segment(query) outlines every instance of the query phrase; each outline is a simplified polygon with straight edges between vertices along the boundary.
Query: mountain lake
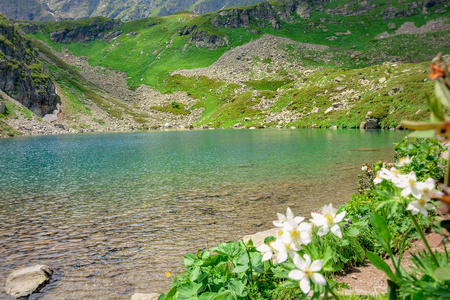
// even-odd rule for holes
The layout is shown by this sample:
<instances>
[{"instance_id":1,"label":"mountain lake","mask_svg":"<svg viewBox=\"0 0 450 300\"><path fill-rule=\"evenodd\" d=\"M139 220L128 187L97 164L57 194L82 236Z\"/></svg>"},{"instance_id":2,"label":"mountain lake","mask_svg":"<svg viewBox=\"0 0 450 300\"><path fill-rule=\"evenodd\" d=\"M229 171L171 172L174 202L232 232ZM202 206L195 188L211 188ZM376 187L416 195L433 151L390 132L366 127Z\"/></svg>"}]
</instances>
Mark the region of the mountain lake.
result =
<instances>
[{"instance_id":1,"label":"mountain lake","mask_svg":"<svg viewBox=\"0 0 450 300\"><path fill-rule=\"evenodd\" d=\"M183 256L187 253L215 246L219 243L272 228L277 212L284 213L289 206L296 215L308 216L310 211L332 202L337 206L347 201L355 191L362 163L393 159L393 143L401 141L406 132L385 130L319 129L265 129L261 130L205 130L110 134L89 134L8 138L0 140L0 286L4 286L7 275L17 268L39 264L47 264L55 270L51 283L29 299L129 299L133 293L164 292L173 280L165 276L167 271L175 275L182 270ZM0 299L13 299L1 292Z\"/></svg>"}]
</instances>

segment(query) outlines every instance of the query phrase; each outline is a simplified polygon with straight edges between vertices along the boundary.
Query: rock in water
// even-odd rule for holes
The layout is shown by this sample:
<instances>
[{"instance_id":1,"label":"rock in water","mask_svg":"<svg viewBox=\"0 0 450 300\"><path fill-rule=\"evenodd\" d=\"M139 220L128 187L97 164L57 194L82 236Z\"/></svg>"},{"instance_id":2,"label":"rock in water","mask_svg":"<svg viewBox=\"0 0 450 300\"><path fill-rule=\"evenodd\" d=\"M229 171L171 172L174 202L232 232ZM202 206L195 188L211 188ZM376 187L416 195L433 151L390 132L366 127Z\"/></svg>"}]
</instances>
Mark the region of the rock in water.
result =
<instances>
[{"instance_id":1,"label":"rock in water","mask_svg":"<svg viewBox=\"0 0 450 300\"><path fill-rule=\"evenodd\" d=\"M8 277L5 285L4 292L17 298L26 297L37 291L41 288L47 283L48 283L53 272L53 271L49 266L43 265L31 266L33 267L23 268L12 272Z\"/></svg>"}]
</instances>

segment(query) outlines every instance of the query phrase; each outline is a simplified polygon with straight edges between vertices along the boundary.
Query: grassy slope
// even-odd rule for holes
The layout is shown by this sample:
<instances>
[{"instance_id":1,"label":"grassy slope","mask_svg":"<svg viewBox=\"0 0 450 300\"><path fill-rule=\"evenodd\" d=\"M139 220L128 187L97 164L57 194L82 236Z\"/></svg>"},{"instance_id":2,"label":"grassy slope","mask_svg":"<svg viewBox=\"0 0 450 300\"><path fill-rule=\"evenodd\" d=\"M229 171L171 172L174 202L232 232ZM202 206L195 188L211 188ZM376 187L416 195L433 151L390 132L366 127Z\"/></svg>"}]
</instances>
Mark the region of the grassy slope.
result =
<instances>
[{"instance_id":1,"label":"grassy slope","mask_svg":"<svg viewBox=\"0 0 450 300\"><path fill-rule=\"evenodd\" d=\"M444 9L444 12L390 19L386 22L382 17L383 5L366 15L346 17L326 14L326 9L336 7L347 1L332 1L323 12L315 12L310 19L305 20L297 16L292 23L282 23L281 29L275 30L268 24L263 28L252 27L260 30L261 34L249 33L246 28L215 28L209 21L213 14L208 14L197 17L187 13L181 13L161 18L149 18L125 23L122 27L123 35L112 41L97 41L59 45L50 41L47 33L34 35L46 42L57 50L64 46L76 55L88 57L91 64L104 66L125 72L129 77L129 84L133 87L143 83L164 92L185 91L198 100L197 106L205 107L204 119L198 124L210 124L216 126L230 126L242 120L247 115L260 120L264 118L264 112L252 110L249 106L257 103L259 99L244 93L236 97L237 101L229 102L236 86L207 79L174 78L169 74L176 69L202 68L210 65L228 50L258 38L264 33L287 37L296 41L331 46L328 52L318 56L314 53L299 53L291 49L291 59L295 60L302 54L301 63L308 67L320 67L323 71L309 77L307 82L311 82L306 89L300 90L293 88L295 82L281 88L282 93L271 91L271 97L277 97L278 102L273 111L279 110L293 102L288 109L300 112L309 111L315 100L317 106L324 110L329 106L326 96L314 97L321 91L335 84L332 79L342 73L353 79L358 72L375 80L386 75L387 67L381 65L384 61L394 58L404 61L427 61L440 51L448 51L449 46L448 32L422 34L418 35L402 35L380 40L373 38L383 32L394 33L396 29L390 29L388 23L395 23L397 28L405 22L414 22L417 27L423 25L429 20L445 16L450 18L450 12L442 4L436 8ZM418 119L427 117L421 100L425 91L432 92L432 85L428 82L423 82L426 76L416 70L412 77L408 72L396 74L398 82L388 80L387 87L380 91L363 93L360 103L356 103L350 112L333 112L327 115L321 114L306 117L292 124L303 126L328 126L333 125L354 127L364 119L366 103L378 113L386 127L395 127L399 116ZM197 25L197 29L228 38L228 45L214 49L198 48L193 45L185 46L190 36L178 36L177 31L178 27ZM401 86L404 92L393 97L387 96L388 91L395 86ZM360 85L356 81L344 83L362 93ZM394 102L399 106L395 114L385 113ZM349 30L351 35L334 35L339 38L333 40L326 39L337 33ZM351 51L361 51L357 59L352 58ZM410 1L395 4L400 7L406 7ZM419 65L412 68L426 69L426 65ZM406 69L411 67L400 65L399 69ZM331 59L324 65L326 55ZM280 74L277 80L288 74ZM423 113L414 114L421 108ZM194 86L193 81L200 83ZM254 125L261 125L259 121Z\"/></svg>"}]
</instances>

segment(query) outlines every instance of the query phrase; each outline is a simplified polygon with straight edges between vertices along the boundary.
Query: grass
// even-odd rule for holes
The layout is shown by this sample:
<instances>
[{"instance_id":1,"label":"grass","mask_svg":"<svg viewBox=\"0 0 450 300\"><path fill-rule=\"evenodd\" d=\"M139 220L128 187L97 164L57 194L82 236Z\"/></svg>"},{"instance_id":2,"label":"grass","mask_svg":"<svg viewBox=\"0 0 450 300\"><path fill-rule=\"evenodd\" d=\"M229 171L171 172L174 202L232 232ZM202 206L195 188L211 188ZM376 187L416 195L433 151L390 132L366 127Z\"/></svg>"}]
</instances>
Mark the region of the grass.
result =
<instances>
[{"instance_id":1,"label":"grass","mask_svg":"<svg viewBox=\"0 0 450 300\"><path fill-rule=\"evenodd\" d=\"M427 65L419 62L428 61L438 52L448 50L450 46L450 31L412 35L399 35L383 39L374 38L385 31L392 35L404 22L412 22L417 26L423 25L430 20L442 17L450 17L450 10L442 4L437 4L433 9L442 9L440 13L431 12L423 14L409 6L410 1L392 3L400 11L407 12L408 17L398 16L387 21L380 17L389 4L380 1L374 9L355 16L343 16L331 11L346 4L349 11L356 11L358 4L352 1L339 0L324 4L324 11L315 11L308 20L293 14L292 22L280 22L280 29L275 29L266 21L252 19L250 28L217 28L210 23L217 13L195 16L185 12L163 17L153 17L127 22L121 25L122 35L110 42L101 40L63 45L77 56L86 56L91 64L122 71L127 74L129 87L134 88L141 84L145 84L163 93L185 92L197 101L197 105L186 109L205 108L202 118L195 125L208 124L212 126L228 127L240 122L247 116L253 120L250 125L278 125L262 122L267 114L288 111L294 115L302 115L284 126L315 127L358 127L370 109L381 121L381 125L386 128L396 128L400 116L415 120L427 119L428 113L422 102L425 93L432 93L432 82L425 81ZM187 78L179 75L171 75L174 70L208 67L227 51L261 37L263 34L272 34L300 42L328 46L321 50L290 44L281 47L288 62L315 70L314 74L306 76L282 69L263 78L244 82L247 89L257 93L250 98L245 92L235 93L242 86L200 76ZM112 116L120 118L122 112L133 113L125 104L101 96L89 85L70 82L72 86L105 110ZM194 28L194 33L202 32L222 38L227 43L221 46L200 47L191 41L191 35L178 35L178 28ZM103 19L78 21L62 22L44 27L44 32L30 35L34 38L42 40L58 52L62 46L49 40L49 32L60 26L70 28L103 21ZM333 103L344 100L339 94L353 89L359 98L355 100L347 99L350 108L323 114ZM387 84L376 91L359 83L362 76L373 83L385 76ZM273 105L267 112L251 108L263 98L272 100ZM71 78L78 81L79 75L78 71L61 62L56 62L60 68L68 70ZM403 64L396 68L382 64L392 59L404 62L415 62L411 66ZM273 59L255 57L256 61L272 69ZM173 110L165 103L153 108L177 114L183 112ZM321 108L321 113L308 114L314 107ZM283 4L271 0L274 6L284 10ZM344 75L344 81L337 83L334 78ZM415 68L413 73L400 73L408 68ZM402 90L390 96L390 90L398 88ZM146 118L143 113L134 119L142 121ZM337 86L345 86L345 91L336 91ZM254 9L257 5L240 9ZM338 101L328 100L338 96ZM397 28L389 28L393 23Z\"/></svg>"}]
</instances>

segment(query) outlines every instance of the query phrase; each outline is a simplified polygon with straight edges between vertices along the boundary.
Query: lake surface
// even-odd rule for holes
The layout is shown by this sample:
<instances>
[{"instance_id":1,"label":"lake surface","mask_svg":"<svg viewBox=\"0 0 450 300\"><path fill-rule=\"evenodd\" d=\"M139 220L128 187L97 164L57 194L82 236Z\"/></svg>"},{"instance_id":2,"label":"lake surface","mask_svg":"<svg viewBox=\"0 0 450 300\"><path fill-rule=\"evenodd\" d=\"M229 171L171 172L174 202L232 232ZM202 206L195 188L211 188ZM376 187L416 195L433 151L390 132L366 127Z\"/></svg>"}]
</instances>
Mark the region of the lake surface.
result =
<instances>
[{"instance_id":1,"label":"lake surface","mask_svg":"<svg viewBox=\"0 0 450 300\"><path fill-rule=\"evenodd\" d=\"M284 212L288 206L298 215L306 215L312 210L332 202L338 205L347 201L356 188L357 179L362 163L393 158L393 142L399 142L406 133L394 131L326 130L221 130L111 134L90 134L0 139L0 286L4 285L7 275L15 268L37 264L47 264L54 268L55 274L50 284L29 299L129 299L134 292L163 292L172 281L165 276L166 270L176 274L181 270L185 253L214 246L219 243L271 228L277 212ZM4 294L0 293L0 299L11 299Z\"/></svg>"}]
</instances>

